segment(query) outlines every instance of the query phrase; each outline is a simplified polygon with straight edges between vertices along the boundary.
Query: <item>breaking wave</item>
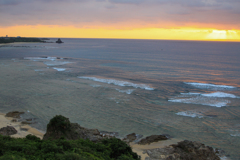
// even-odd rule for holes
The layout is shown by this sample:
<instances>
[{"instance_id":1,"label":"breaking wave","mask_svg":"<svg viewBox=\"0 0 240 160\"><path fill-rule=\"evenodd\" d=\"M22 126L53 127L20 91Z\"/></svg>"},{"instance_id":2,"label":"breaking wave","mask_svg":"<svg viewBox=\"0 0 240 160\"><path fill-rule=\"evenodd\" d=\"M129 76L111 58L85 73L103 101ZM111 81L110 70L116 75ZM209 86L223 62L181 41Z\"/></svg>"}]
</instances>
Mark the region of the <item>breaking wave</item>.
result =
<instances>
[{"instance_id":1,"label":"breaking wave","mask_svg":"<svg viewBox=\"0 0 240 160\"><path fill-rule=\"evenodd\" d=\"M182 93L178 96L169 100L171 102L185 103L192 104L198 104L211 106L220 107L226 106L229 103L231 103L231 101L225 98L240 98L232 94L222 92L206 93L205 94L199 93L193 93L189 92L191 93Z\"/></svg>"},{"instance_id":2,"label":"breaking wave","mask_svg":"<svg viewBox=\"0 0 240 160\"><path fill-rule=\"evenodd\" d=\"M203 89L216 90L224 90L235 89L237 88L233 86L221 85L210 84L204 83L189 82L183 82L186 84L193 86L197 88Z\"/></svg>"},{"instance_id":3,"label":"breaking wave","mask_svg":"<svg viewBox=\"0 0 240 160\"><path fill-rule=\"evenodd\" d=\"M38 60L49 60L53 61L57 59L57 57L24 57L24 59L37 61Z\"/></svg>"},{"instance_id":4,"label":"breaking wave","mask_svg":"<svg viewBox=\"0 0 240 160\"><path fill-rule=\"evenodd\" d=\"M221 107L225 106L229 103L231 102L228 100L222 99L212 98L204 97L198 96L200 97L194 97L186 99L171 99L168 101L173 102L183 103L192 104L196 104L205 105L217 107Z\"/></svg>"},{"instance_id":5,"label":"breaking wave","mask_svg":"<svg viewBox=\"0 0 240 160\"><path fill-rule=\"evenodd\" d=\"M150 87L150 86L143 84L137 84L125 81L121 81L113 79L105 79L93 77L77 77L83 79L91 80L104 83L117 85L118 86L127 86L131 87L144 89L147 90L153 90L155 89Z\"/></svg>"},{"instance_id":6,"label":"breaking wave","mask_svg":"<svg viewBox=\"0 0 240 160\"><path fill-rule=\"evenodd\" d=\"M184 111L176 113L177 115L190 117L195 118L195 117L202 118L203 116L201 114L192 112L193 111Z\"/></svg>"},{"instance_id":7,"label":"breaking wave","mask_svg":"<svg viewBox=\"0 0 240 160\"><path fill-rule=\"evenodd\" d=\"M122 93L130 94L135 90L133 89L123 90L117 89L116 90Z\"/></svg>"},{"instance_id":8,"label":"breaking wave","mask_svg":"<svg viewBox=\"0 0 240 160\"><path fill-rule=\"evenodd\" d=\"M58 71L65 71L67 69L63 68L52 68Z\"/></svg>"}]
</instances>

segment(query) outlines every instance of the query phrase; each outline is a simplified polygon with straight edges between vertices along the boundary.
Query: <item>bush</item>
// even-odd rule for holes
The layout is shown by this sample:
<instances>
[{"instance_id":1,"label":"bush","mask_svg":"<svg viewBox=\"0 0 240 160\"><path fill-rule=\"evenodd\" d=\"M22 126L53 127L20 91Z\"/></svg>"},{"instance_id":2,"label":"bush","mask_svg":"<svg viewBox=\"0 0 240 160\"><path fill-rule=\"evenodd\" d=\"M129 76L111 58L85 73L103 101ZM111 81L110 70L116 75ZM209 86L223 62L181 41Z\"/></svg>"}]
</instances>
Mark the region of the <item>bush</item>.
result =
<instances>
[{"instance_id":1,"label":"bush","mask_svg":"<svg viewBox=\"0 0 240 160\"><path fill-rule=\"evenodd\" d=\"M37 142L40 142L42 140L34 135L29 134L29 135L26 136L26 139L29 140Z\"/></svg>"},{"instance_id":2,"label":"bush","mask_svg":"<svg viewBox=\"0 0 240 160\"><path fill-rule=\"evenodd\" d=\"M47 126L47 130L51 129L52 130L59 130L63 132L67 131L65 130L70 130L71 123L70 123L69 119L61 115L57 115L51 119Z\"/></svg>"},{"instance_id":3,"label":"bush","mask_svg":"<svg viewBox=\"0 0 240 160\"><path fill-rule=\"evenodd\" d=\"M140 160L139 156L135 153L133 153L131 148L124 142L116 138L106 139L99 143L94 143L89 140L77 139L79 140L71 140L67 141L67 140L63 138L56 140L42 140L35 136L31 135L26 136L26 138L12 138L8 136L4 136L0 135L0 160L43 160L47 159L48 160Z\"/></svg>"},{"instance_id":4,"label":"bush","mask_svg":"<svg viewBox=\"0 0 240 160\"><path fill-rule=\"evenodd\" d=\"M105 145L110 147L109 148L111 149L110 157L114 159L117 159L121 157L123 158L124 156L122 155L125 155L125 160L126 158L126 156L131 157L133 159L138 159L140 160L140 158L136 153L132 152L132 151L131 147L124 142L119 139L115 138L111 138L109 139L105 139L101 142Z\"/></svg>"}]
</instances>

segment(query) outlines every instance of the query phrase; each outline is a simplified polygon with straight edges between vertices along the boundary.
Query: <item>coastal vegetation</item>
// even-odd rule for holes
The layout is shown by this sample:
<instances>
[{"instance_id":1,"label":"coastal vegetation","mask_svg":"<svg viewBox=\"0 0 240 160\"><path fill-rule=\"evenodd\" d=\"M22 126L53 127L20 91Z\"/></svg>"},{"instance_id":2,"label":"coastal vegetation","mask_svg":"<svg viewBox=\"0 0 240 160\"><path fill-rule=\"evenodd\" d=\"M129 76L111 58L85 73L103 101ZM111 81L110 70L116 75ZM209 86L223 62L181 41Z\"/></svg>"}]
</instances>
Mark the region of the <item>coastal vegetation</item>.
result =
<instances>
[{"instance_id":1,"label":"coastal vegetation","mask_svg":"<svg viewBox=\"0 0 240 160\"><path fill-rule=\"evenodd\" d=\"M74 140L66 140L65 138L61 138L57 140L43 140L33 135L29 135L24 138L12 138L8 136L4 136L0 135L0 160L61 160L120 160L141 160L136 153L133 153L131 147L124 142L119 139L115 138L105 139L99 143L95 143L87 139L86 140L82 139Z\"/></svg>"},{"instance_id":2,"label":"coastal vegetation","mask_svg":"<svg viewBox=\"0 0 240 160\"><path fill-rule=\"evenodd\" d=\"M50 135L59 134L59 132L62 132L61 137L57 139L53 139L53 136L43 140L33 135L28 135L24 138L13 138L9 136L4 136L0 135L0 160L140 160L140 157L135 153L134 153L129 145L121 140L116 138L103 138L96 142L94 142L87 138L80 138L73 140L64 138L70 133L67 132L72 132L71 127L72 123L70 123L69 119L60 115L58 115L51 119L47 127L47 132L55 132Z\"/></svg>"},{"instance_id":3,"label":"coastal vegetation","mask_svg":"<svg viewBox=\"0 0 240 160\"><path fill-rule=\"evenodd\" d=\"M1 38L0 36L0 44L3 43L7 43L22 42L40 42L44 43L47 41L43 41L47 39L34 38L22 37L3 37Z\"/></svg>"}]
</instances>

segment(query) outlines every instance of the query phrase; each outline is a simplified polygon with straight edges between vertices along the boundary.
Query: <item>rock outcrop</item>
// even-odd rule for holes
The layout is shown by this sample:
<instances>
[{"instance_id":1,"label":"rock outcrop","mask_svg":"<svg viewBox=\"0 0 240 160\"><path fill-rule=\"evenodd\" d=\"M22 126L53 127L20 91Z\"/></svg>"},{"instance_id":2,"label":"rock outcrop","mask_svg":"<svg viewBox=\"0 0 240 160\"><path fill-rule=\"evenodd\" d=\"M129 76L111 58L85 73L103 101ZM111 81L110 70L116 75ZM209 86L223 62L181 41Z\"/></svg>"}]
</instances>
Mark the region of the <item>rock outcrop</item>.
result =
<instances>
[{"instance_id":1,"label":"rock outcrop","mask_svg":"<svg viewBox=\"0 0 240 160\"><path fill-rule=\"evenodd\" d=\"M140 140L138 143L138 144L143 145L149 144L154 142L163 141L161 140L166 140L169 138L165 135L152 135L150 136L149 136Z\"/></svg>"},{"instance_id":2,"label":"rock outcrop","mask_svg":"<svg viewBox=\"0 0 240 160\"><path fill-rule=\"evenodd\" d=\"M14 111L10 112L9 112L4 116L8 117L17 118L19 119L21 114L24 114L24 112Z\"/></svg>"},{"instance_id":3,"label":"rock outcrop","mask_svg":"<svg viewBox=\"0 0 240 160\"><path fill-rule=\"evenodd\" d=\"M14 127L10 126L6 126L8 127L4 127L0 129L0 134L4 136L8 136L13 135L17 133L17 131Z\"/></svg>"},{"instance_id":4,"label":"rock outcrop","mask_svg":"<svg viewBox=\"0 0 240 160\"><path fill-rule=\"evenodd\" d=\"M131 133L133 134L130 134L123 138L122 140L127 143L135 142L139 140L139 139L143 137L143 135L138 135L140 134Z\"/></svg>"},{"instance_id":5,"label":"rock outcrop","mask_svg":"<svg viewBox=\"0 0 240 160\"><path fill-rule=\"evenodd\" d=\"M215 151L212 147L206 146L203 144L198 142L194 142L186 140L185 141L179 142L177 143L179 144L174 144L164 148L160 148L148 150L144 151L150 156L145 159L146 160L191 160L220 160Z\"/></svg>"},{"instance_id":6,"label":"rock outcrop","mask_svg":"<svg viewBox=\"0 0 240 160\"><path fill-rule=\"evenodd\" d=\"M94 142L97 142L103 139L104 138L100 132L96 129L88 129L80 126L79 124L75 123L70 123L69 119L60 115L56 116L52 119L50 121L47 127L47 131L43 138L43 140L52 139L58 139L62 137L66 138L68 140L75 140L80 138L83 139L88 139ZM107 138L106 136L105 138Z\"/></svg>"},{"instance_id":7,"label":"rock outcrop","mask_svg":"<svg viewBox=\"0 0 240 160\"><path fill-rule=\"evenodd\" d=\"M60 38L55 42L58 43L63 43Z\"/></svg>"}]
</instances>

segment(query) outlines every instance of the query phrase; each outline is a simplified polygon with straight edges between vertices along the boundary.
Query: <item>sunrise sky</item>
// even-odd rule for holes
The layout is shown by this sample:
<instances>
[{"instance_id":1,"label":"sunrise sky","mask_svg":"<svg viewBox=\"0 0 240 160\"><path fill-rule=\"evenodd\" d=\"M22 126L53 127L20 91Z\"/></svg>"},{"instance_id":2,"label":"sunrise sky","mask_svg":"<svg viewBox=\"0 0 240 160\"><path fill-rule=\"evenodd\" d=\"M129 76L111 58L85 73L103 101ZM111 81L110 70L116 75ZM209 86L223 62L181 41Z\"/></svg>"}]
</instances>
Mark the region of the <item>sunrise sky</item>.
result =
<instances>
[{"instance_id":1,"label":"sunrise sky","mask_svg":"<svg viewBox=\"0 0 240 160\"><path fill-rule=\"evenodd\" d=\"M240 41L240 0L0 0L0 36L8 36L13 37L17 36L28 37L85 38L117 38L140 39L156 39L179 40L210 40L233 41Z\"/></svg>"}]
</instances>

